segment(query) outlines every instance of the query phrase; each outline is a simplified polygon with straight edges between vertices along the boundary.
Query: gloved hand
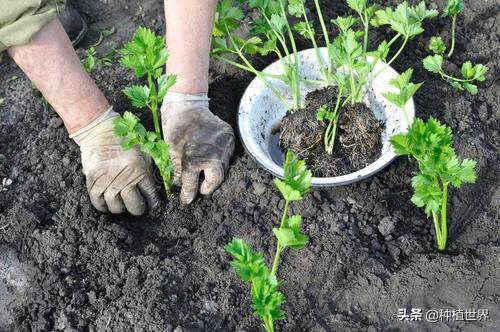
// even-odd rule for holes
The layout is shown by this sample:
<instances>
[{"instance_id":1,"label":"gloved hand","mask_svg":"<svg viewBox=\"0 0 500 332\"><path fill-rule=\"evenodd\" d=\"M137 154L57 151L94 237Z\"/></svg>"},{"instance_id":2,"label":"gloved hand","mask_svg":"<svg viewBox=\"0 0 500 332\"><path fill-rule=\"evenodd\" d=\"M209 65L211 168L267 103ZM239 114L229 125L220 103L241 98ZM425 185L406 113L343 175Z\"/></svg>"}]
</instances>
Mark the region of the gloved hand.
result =
<instances>
[{"instance_id":1,"label":"gloved hand","mask_svg":"<svg viewBox=\"0 0 500 332\"><path fill-rule=\"evenodd\" d=\"M173 184L182 186L180 198L182 203L188 204L193 201L198 191L200 172L204 172L204 180L200 188L200 194L205 195L211 194L218 188L224 179L229 164L229 160L233 153L235 142L234 134L231 126L210 112L208 104L209 99L206 94L197 94L191 95L169 92L161 108L163 133L165 141L169 144L174 169Z\"/></svg>"},{"instance_id":2,"label":"gloved hand","mask_svg":"<svg viewBox=\"0 0 500 332\"><path fill-rule=\"evenodd\" d=\"M110 108L109 110L91 123L70 136L80 147L83 172L86 177L87 189L93 206L98 210L103 212L122 213L126 210L135 215L141 215L145 213L148 207L153 208L157 203L156 191L151 173L151 163L150 158L144 155L136 147L126 151L120 146L120 139L113 135L113 120L119 115Z\"/></svg>"}]
</instances>

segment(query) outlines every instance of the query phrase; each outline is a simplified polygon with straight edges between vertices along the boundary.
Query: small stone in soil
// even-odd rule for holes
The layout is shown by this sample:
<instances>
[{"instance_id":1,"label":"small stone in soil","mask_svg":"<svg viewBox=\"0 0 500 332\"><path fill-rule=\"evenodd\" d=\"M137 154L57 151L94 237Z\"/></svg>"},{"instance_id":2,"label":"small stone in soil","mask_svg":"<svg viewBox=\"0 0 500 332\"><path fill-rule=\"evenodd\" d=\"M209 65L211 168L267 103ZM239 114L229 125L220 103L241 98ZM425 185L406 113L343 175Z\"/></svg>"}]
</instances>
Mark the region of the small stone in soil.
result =
<instances>
[{"instance_id":1,"label":"small stone in soil","mask_svg":"<svg viewBox=\"0 0 500 332\"><path fill-rule=\"evenodd\" d=\"M262 183L258 182L254 182L253 184L254 194L258 196L259 196L265 193L266 189L266 186Z\"/></svg>"},{"instance_id":2,"label":"small stone in soil","mask_svg":"<svg viewBox=\"0 0 500 332\"><path fill-rule=\"evenodd\" d=\"M52 118L49 122L49 127L52 128L57 128L61 127L63 123L61 119L57 117L56 118Z\"/></svg>"},{"instance_id":3,"label":"small stone in soil","mask_svg":"<svg viewBox=\"0 0 500 332\"><path fill-rule=\"evenodd\" d=\"M385 237L389 236L394 230L395 228L394 222L391 218L386 216L380 222L378 226L378 229L381 234Z\"/></svg>"}]
</instances>

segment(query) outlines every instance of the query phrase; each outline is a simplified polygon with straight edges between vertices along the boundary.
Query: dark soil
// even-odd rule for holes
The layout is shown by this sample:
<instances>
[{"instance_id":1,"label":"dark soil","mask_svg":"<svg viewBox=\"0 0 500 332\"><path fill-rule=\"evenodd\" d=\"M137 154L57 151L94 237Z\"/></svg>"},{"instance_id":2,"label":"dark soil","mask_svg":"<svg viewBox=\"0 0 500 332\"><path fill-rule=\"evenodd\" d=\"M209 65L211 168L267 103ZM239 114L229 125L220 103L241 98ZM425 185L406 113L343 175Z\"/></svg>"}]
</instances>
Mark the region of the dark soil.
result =
<instances>
[{"instance_id":1,"label":"dark soil","mask_svg":"<svg viewBox=\"0 0 500 332\"><path fill-rule=\"evenodd\" d=\"M231 269L223 246L235 235L241 236L270 260L275 242L271 229L277 224L284 204L272 183L272 177L257 166L238 144L226 181L210 198L198 198L190 207L182 208L177 198L163 201L159 209L138 219L128 215L101 214L91 207L81 169L78 148L69 138L56 115L33 93L29 81L5 54L0 67L0 98L5 98L0 107L0 150L8 159L0 165L0 175L14 180L0 195L0 331L250 331L261 331L261 325L251 313L248 286L240 282ZM491 67L487 81L480 85L480 92L475 97L455 90L420 66L420 60L428 53L426 45L431 35L439 34L448 41L449 20L436 18L427 25L427 31L413 41L395 64L398 72L414 66L414 81L425 83L415 96L417 115L425 119L432 115L452 127L456 150L460 156L477 160L478 182L449 192L449 245L446 253L436 253L432 221L410 201L412 193L410 180L416 165L406 158L399 158L377 175L352 185L312 191L305 200L292 206L292 212L304 215L304 231L312 240L305 250L285 252L278 276L287 281L282 288L287 300L284 306L287 316L277 327L278 331L497 331L500 324L500 174L498 170L500 146L500 57L500 6L497 1L468 1L458 23L456 52L450 63L455 69L468 58ZM141 24L163 31L161 1L88 0L77 2L93 26L115 27L117 33L96 48L100 56L109 50L109 42L120 44L131 36L134 26ZM234 126L239 99L252 76L214 62L211 72L211 106L213 111ZM489 309L487 321L397 321L398 308L447 309ZM130 71L113 66L96 68L92 76L119 112L130 108L121 90L133 80ZM344 2L334 1L325 10L328 20L347 11ZM371 44L388 37L385 28L371 34ZM444 8L445 0L437 0L430 5ZM140 116L150 125L149 113L145 110ZM256 64L263 66L275 59L267 59ZM84 47L96 41L86 40ZM309 47L304 40L299 47Z\"/></svg>"},{"instance_id":2,"label":"dark soil","mask_svg":"<svg viewBox=\"0 0 500 332\"><path fill-rule=\"evenodd\" d=\"M328 87L309 93L306 97L306 104L304 108L292 113L288 113L281 122L280 133L280 145L283 151L291 150L296 153L299 158L304 159L311 170L314 176L321 177L337 176L354 172L372 163L380 156L382 147L381 136L383 129L383 124L379 121L365 104L361 103L353 105L349 104L342 108L338 121L337 132L333 153L329 154L325 151L324 142L324 135L328 122L319 122L316 118L316 110L323 105L334 107L337 96L337 87Z\"/></svg>"}]
</instances>

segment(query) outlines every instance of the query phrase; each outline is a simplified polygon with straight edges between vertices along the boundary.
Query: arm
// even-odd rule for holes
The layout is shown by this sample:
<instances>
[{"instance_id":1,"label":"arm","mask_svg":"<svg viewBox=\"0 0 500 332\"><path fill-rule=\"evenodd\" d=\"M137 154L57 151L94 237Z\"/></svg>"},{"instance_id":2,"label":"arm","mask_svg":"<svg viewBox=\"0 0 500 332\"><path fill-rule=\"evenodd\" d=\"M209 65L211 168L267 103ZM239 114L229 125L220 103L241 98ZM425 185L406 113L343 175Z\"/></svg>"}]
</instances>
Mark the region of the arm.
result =
<instances>
[{"instance_id":1,"label":"arm","mask_svg":"<svg viewBox=\"0 0 500 332\"><path fill-rule=\"evenodd\" d=\"M63 120L67 129L70 134L90 123L107 110L110 106L107 100L83 68L79 59L74 51L70 41L59 21L55 19L42 28L29 44L9 48L8 52L17 64L40 91Z\"/></svg>"},{"instance_id":2,"label":"arm","mask_svg":"<svg viewBox=\"0 0 500 332\"><path fill-rule=\"evenodd\" d=\"M26 44L9 48L8 52L19 66L37 87L63 120L70 135L80 147L83 172L86 176L87 186L91 201L95 208L104 212L120 213L126 210L135 215L143 214L148 204L152 208L156 203L155 189L150 170L150 161L137 150L124 151L121 147L119 139L113 135L113 119L119 115L112 110L106 98L85 71L59 21L55 19L46 25Z\"/></svg>"},{"instance_id":3,"label":"arm","mask_svg":"<svg viewBox=\"0 0 500 332\"><path fill-rule=\"evenodd\" d=\"M171 0L165 0L165 15L167 28L166 37L170 53L169 60L167 64L167 74L177 74L177 83L172 87L171 91L186 94L208 93L208 82L209 56L214 19L217 0L185 0L181 1Z\"/></svg>"},{"instance_id":4,"label":"arm","mask_svg":"<svg viewBox=\"0 0 500 332\"><path fill-rule=\"evenodd\" d=\"M177 74L177 82L172 88L162 106L162 120L164 137L171 149L171 155L174 166L174 183L182 184L181 201L188 204L193 201L199 189L201 194L208 195L215 191L223 181L229 165L229 160L234 150L234 135L232 127L210 112L207 98L208 84L209 56L214 18L217 0L165 0L165 10L167 29L167 42L170 52L170 56L167 66L167 72ZM199 182L200 173L204 173L204 180L199 188Z\"/></svg>"}]
</instances>

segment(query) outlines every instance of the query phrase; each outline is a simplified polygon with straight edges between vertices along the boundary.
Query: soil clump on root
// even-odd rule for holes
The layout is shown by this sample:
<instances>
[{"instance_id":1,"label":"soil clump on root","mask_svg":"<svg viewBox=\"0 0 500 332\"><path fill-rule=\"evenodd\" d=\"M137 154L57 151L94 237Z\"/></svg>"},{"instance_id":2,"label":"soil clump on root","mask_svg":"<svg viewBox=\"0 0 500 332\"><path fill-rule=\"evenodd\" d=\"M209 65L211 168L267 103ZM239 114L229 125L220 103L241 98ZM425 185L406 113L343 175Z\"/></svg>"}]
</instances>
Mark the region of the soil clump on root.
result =
<instances>
[{"instance_id":1,"label":"soil clump on root","mask_svg":"<svg viewBox=\"0 0 500 332\"><path fill-rule=\"evenodd\" d=\"M316 119L317 109L323 105L334 107L338 91L336 87L327 87L307 94L305 107L295 112L290 112L282 119L280 131L280 147L285 151L289 149L296 153L299 158L306 160L314 176L319 177L330 177L348 174L363 168L375 161L380 155L382 146L381 135L384 129L384 124L377 119L369 108L363 102L354 105L348 104L341 108L333 152L330 156L325 150L323 138L328 121L321 122Z\"/></svg>"}]
</instances>

